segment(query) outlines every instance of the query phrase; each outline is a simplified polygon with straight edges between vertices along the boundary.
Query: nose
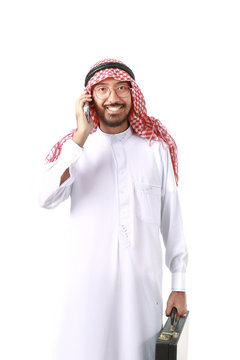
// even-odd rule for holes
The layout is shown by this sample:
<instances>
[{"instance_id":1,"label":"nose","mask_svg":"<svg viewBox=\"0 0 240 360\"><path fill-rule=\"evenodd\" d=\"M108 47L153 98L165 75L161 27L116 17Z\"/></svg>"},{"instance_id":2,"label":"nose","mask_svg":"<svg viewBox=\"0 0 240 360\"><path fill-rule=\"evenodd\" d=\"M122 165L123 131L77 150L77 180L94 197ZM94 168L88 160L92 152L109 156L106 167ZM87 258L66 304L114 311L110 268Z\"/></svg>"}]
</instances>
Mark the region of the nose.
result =
<instances>
[{"instance_id":1,"label":"nose","mask_svg":"<svg viewBox=\"0 0 240 360\"><path fill-rule=\"evenodd\" d=\"M110 89L110 93L107 99L107 100L111 102L111 103L118 102L120 98L119 97L114 89Z\"/></svg>"}]
</instances>

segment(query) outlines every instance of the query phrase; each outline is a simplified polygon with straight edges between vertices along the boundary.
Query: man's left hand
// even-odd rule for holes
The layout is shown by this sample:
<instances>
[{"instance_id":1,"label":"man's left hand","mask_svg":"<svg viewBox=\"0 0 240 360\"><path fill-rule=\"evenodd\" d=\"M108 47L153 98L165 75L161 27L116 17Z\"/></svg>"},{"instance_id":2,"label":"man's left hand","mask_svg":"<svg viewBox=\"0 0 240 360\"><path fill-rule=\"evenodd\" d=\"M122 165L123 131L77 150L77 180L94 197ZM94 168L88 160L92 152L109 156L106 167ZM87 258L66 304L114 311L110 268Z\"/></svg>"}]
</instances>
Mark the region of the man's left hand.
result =
<instances>
[{"instance_id":1,"label":"man's left hand","mask_svg":"<svg viewBox=\"0 0 240 360\"><path fill-rule=\"evenodd\" d=\"M170 316L172 308L175 307L176 307L177 311L177 316L179 316L183 315L187 312L187 308L186 293L184 292L176 291L172 291L172 292L169 297L167 302L166 315L166 316Z\"/></svg>"}]
</instances>

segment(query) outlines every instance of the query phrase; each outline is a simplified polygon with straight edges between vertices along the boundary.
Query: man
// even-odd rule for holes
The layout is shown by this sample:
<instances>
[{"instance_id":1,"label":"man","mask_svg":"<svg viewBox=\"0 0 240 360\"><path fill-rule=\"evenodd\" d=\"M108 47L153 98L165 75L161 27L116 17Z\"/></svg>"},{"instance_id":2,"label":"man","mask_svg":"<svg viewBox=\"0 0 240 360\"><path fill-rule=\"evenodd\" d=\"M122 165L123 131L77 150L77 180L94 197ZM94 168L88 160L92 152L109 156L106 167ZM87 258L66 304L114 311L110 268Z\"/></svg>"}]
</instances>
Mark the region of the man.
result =
<instances>
[{"instance_id":1,"label":"man","mask_svg":"<svg viewBox=\"0 0 240 360\"><path fill-rule=\"evenodd\" d=\"M116 60L108 59L95 64L86 76L85 91L76 101L77 129L66 136L55 145L47 157L47 163L41 191L40 202L43 207L54 208L71 195L71 213L72 235L69 241L69 259L68 288L62 324L56 348L54 360L155 360L155 343L162 325L162 253L159 228L161 232L166 251L166 263L172 274L172 290L167 303L166 315L170 314L172 307L176 307L180 316L186 312L185 277L187 254L183 233L181 215L177 192L177 149L174 141L159 121L147 115L144 98L134 79L134 74L126 65ZM90 120L88 121L84 112L85 103L89 102Z\"/></svg>"}]
</instances>

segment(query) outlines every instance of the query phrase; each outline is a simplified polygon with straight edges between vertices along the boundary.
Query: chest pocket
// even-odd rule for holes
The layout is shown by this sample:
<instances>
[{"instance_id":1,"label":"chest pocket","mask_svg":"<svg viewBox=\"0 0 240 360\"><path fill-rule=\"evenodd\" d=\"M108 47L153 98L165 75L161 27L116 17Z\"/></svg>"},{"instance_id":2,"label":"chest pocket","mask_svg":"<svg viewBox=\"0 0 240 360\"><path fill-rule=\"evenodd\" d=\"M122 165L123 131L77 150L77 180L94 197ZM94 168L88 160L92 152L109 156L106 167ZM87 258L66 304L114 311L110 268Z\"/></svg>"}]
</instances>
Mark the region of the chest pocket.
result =
<instances>
[{"instance_id":1,"label":"chest pocket","mask_svg":"<svg viewBox=\"0 0 240 360\"><path fill-rule=\"evenodd\" d=\"M152 223L160 224L161 201L161 187L159 186L152 185L140 183L134 183L134 188L135 208L136 216L141 220L145 222Z\"/></svg>"}]
</instances>

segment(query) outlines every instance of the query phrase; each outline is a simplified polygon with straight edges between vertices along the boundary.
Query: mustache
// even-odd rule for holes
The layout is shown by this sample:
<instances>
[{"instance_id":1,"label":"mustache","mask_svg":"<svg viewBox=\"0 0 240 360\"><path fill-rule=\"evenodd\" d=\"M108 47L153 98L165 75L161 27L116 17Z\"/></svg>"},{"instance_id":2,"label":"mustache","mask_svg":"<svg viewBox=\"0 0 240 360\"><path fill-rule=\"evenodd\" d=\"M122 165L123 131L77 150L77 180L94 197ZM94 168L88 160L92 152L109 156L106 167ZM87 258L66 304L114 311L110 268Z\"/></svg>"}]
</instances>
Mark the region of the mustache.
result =
<instances>
[{"instance_id":1,"label":"mustache","mask_svg":"<svg viewBox=\"0 0 240 360\"><path fill-rule=\"evenodd\" d=\"M113 103L109 104L105 104L104 107L107 107L112 106L110 107L119 106L123 106L126 104L118 103Z\"/></svg>"}]
</instances>

